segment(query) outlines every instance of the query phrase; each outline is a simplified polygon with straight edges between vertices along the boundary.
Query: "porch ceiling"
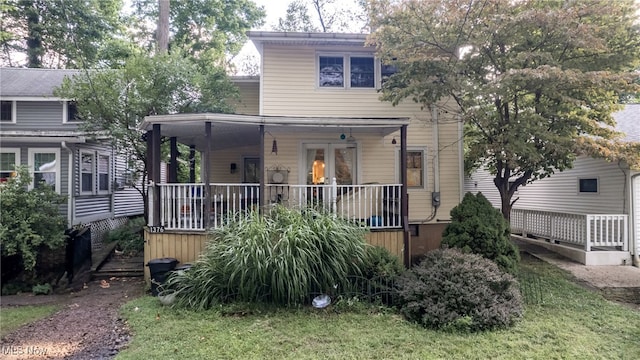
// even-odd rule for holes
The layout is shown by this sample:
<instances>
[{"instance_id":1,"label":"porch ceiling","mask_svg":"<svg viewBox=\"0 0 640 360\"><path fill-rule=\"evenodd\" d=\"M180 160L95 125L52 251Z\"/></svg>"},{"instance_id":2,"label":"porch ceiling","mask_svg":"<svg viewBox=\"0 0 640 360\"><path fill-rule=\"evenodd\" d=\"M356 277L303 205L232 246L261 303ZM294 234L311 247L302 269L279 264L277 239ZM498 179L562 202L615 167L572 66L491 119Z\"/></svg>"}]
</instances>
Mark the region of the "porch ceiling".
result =
<instances>
[{"instance_id":1,"label":"porch ceiling","mask_svg":"<svg viewBox=\"0 0 640 360\"><path fill-rule=\"evenodd\" d=\"M147 116L139 128L144 131L150 131L156 123L161 125L161 137L176 137L178 142L190 145L195 145L197 149L202 150L206 147L205 128L205 122L212 122L212 146L213 150L245 146L256 145L260 144L259 125L265 125L265 130L272 134L285 132L302 134L309 133L334 133L339 130L345 133L351 131L353 135L364 134L375 134L384 136L399 130L401 126L409 124L409 118L355 118L309 117L258 116L230 114L182 114L155 116Z\"/></svg>"}]
</instances>

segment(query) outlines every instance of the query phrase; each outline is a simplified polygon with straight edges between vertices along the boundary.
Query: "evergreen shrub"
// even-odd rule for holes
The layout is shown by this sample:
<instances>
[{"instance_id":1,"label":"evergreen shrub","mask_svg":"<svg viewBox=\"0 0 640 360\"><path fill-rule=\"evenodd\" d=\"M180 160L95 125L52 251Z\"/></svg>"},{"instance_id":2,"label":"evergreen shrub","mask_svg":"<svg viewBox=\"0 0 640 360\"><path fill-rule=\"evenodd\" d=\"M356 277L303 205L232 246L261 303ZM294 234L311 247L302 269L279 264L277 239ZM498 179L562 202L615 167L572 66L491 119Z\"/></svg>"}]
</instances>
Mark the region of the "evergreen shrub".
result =
<instances>
[{"instance_id":1,"label":"evergreen shrub","mask_svg":"<svg viewBox=\"0 0 640 360\"><path fill-rule=\"evenodd\" d=\"M509 225L500 212L492 206L490 202L480 192L476 195L467 192L460 204L451 210L451 222L445 229L443 234L442 245L448 247L458 248L465 252L472 252L493 261L503 270L513 275L517 274L520 257L517 247L511 242Z\"/></svg>"},{"instance_id":2,"label":"evergreen shrub","mask_svg":"<svg viewBox=\"0 0 640 360\"><path fill-rule=\"evenodd\" d=\"M464 253L457 249L439 249L428 253L422 261L400 277L398 285L399 307L402 314L409 320L433 329L450 329L464 331L479 331L512 326L523 314L523 304L517 281L514 277L500 270L495 263L476 254Z\"/></svg>"}]
</instances>

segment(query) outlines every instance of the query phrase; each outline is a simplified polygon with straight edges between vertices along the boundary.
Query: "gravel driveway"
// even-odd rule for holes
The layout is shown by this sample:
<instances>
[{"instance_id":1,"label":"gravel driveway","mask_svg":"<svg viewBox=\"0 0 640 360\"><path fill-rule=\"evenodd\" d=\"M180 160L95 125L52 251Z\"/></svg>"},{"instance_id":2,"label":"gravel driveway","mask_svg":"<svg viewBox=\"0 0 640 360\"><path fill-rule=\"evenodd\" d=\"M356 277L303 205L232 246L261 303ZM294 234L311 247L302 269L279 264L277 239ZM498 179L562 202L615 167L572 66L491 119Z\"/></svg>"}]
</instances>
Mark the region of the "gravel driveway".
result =
<instances>
[{"instance_id":1,"label":"gravel driveway","mask_svg":"<svg viewBox=\"0 0 640 360\"><path fill-rule=\"evenodd\" d=\"M111 359L129 340L128 328L119 317L119 309L122 304L144 294L144 281L140 278L112 278L104 282L94 281L86 284L84 289L76 293L48 296L30 296L22 295L2 297L2 306L15 306L44 303L57 303L61 305L61 309L49 317L24 326L5 336L0 342L2 348L1 359Z\"/></svg>"}]
</instances>

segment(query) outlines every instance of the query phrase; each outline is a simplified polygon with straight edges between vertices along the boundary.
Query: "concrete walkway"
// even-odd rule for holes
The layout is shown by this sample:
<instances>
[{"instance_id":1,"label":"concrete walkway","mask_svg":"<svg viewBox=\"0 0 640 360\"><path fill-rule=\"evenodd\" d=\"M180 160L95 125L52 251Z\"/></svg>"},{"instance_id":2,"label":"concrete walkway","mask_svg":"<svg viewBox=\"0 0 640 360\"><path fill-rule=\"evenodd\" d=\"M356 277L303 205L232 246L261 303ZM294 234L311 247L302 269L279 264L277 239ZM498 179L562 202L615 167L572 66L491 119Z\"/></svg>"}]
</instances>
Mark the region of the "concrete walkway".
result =
<instances>
[{"instance_id":1,"label":"concrete walkway","mask_svg":"<svg viewBox=\"0 0 640 360\"><path fill-rule=\"evenodd\" d=\"M581 283L588 287L602 291L604 296L611 300L640 304L640 268L633 266L587 266L573 261L549 250L541 246L520 241L514 240L520 250L528 253L535 257L569 272Z\"/></svg>"}]
</instances>

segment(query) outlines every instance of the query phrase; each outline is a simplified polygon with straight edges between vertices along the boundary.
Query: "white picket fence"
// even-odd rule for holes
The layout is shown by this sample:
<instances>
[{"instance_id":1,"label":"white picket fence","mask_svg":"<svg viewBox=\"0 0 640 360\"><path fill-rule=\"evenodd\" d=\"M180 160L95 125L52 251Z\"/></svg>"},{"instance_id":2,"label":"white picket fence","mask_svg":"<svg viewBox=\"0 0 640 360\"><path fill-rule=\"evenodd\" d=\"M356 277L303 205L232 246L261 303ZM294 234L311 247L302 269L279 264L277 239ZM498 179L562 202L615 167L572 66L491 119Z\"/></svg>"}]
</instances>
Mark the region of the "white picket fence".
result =
<instances>
[{"instance_id":1,"label":"white picket fence","mask_svg":"<svg viewBox=\"0 0 640 360\"><path fill-rule=\"evenodd\" d=\"M593 247L618 247L625 251L629 250L628 235L628 215L620 214L581 214L554 212L525 209L511 209L511 233L520 233L524 236L531 235L561 242L577 245L583 247L585 251L591 251Z\"/></svg>"}]
</instances>

